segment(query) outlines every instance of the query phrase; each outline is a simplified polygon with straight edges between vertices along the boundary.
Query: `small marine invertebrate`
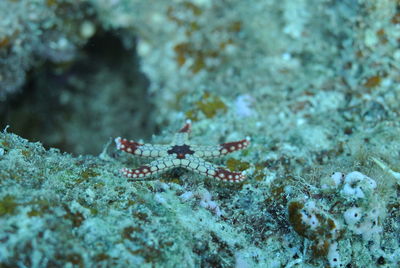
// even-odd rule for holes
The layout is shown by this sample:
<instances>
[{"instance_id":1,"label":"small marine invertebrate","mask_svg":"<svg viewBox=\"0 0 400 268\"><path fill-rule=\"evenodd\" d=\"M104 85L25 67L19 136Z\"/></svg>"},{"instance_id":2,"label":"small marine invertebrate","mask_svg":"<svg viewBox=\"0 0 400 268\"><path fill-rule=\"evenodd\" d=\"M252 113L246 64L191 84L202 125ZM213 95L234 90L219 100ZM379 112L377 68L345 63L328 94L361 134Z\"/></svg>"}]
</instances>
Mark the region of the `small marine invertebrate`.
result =
<instances>
[{"instance_id":1,"label":"small marine invertebrate","mask_svg":"<svg viewBox=\"0 0 400 268\"><path fill-rule=\"evenodd\" d=\"M345 176L344 181L344 185L342 191L343 195L348 196L350 196L354 198L364 198L366 193L371 193L377 186L376 182L372 179L365 175L357 171L353 171Z\"/></svg>"},{"instance_id":2,"label":"small marine invertebrate","mask_svg":"<svg viewBox=\"0 0 400 268\"><path fill-rule=\"evenodd\" d=\"M244 172L233 172L217 166L205 160L206 159L221 157L229 153L246 148L250 143L248 138L239 141L224 143L216 146L198 145L191 144L189 140L189 134L191 127L191 123L189 119L179 132L176 133L171 143L167 145L151 144L143 144L118 137L115 140L117 148L125 152L143 157L152 157L157 159L136 169L122 169L122 174L130 178L138 179L142 179L150 177L158 173L163 172L176 167L182 167L208 177L217 179L222 181L233 182L240 182L244 180L245 176Z\"/></svg>"},{"instance_id":3,"label":"small marine invertebrate","mask_svg":"<svg viewBox=\"0 0 400 268\"><path fill-rule=\"evenodd\" d=\"M386 164L381 160L377 158L372 157L372 159L381 169L395 178L398 184L400 184L400 172L397 172L390 168L389 168L387 164Z\"/></svg>"},{"instance_id":4,"label":"small marine invertebrate","mask_svg":"<svg viewBox=\"0 0 400 268\"><path fill-rule=\"evenodd\" d=\"M322 192L317 188L306 198L302 195L297 199L291 200L288 205L288 217L289 223L297 234L309 240L311 244L309 247L313 254L313 258L325 258L330 267L344 267L350 262L352 254L356 251L350 252L344 248L346 244L357 239L361 239L365 242L369 242L379 245L381 234L384 229L383 223L386 215L386 207L385 200L378 196L378 183L373 179L358 171L354 171L347 173L335 172L328 178L323 178L321 182Z\"/></svg>"},{"instance_id":5,"label":"small marine invertebrate","mask_svg":"<svg viewBox=\"0 0 400 268\"><path fill-rule=\"evenodd\" d=\"M288 207L289 217L289 222L293 228L299 235L312 241L311 248L314 257L327 257L331 267L342 267L339 255L337 251L337 240L341 234L341 227L338 220L318 206L314 200L299 200L290 202Z\"/></svg>"},{"instance_id":6,"label":"small marine invertebrate","mask_svg":"<svg viewBox=\"0 0 400 268\"><path fill-rule=\"evenodd\" d=\"M202 207L207 209L216 215L216 216L221 217L224 213L219 206L218 203L212 200L212 196L210 192L208 190L204 189L194 193L190 191L186 192L179 196L182 202L186 202L191 199L196 198L196 199L200 199L199 205Z\"/></svg>"}]
</instances>

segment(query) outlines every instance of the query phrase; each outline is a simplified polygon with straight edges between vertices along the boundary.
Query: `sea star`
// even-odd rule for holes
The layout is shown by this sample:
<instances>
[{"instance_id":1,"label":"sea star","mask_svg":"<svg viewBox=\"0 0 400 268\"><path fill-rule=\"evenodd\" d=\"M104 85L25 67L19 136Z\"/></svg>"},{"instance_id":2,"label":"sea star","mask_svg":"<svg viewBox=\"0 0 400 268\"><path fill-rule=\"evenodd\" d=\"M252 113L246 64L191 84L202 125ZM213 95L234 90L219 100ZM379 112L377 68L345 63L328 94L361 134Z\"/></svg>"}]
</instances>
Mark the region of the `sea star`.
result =
<instances>
[{"instance_id":1,"label":"sea star","mask_svg":"<svg viewBox=\"0 0 400 268\"><path fill-rule=\"evenodd\" d=\"M138 179L144 179L176 167L181 167L211 178L215 178L222 181L233 182L241 182L246 178L244 172L232 172L221 167L218 167L211 163L206 161L205 159L215 158L220 157L229 153L246 148L250 143L249 138L234 142L229 142L214 146L198 145L191 144L189 140L189 133L191 129L191 123L189 119L186 123L174 136L171 143L167 145L151 144L143 144L130 140L119 137L115 139L117 149L121 150L128 153L143 157L151 157L156 159L148 164L135 169L130 169L124 168L121 170L122 174L129 178Z\"/></svg>"}]
</instances>

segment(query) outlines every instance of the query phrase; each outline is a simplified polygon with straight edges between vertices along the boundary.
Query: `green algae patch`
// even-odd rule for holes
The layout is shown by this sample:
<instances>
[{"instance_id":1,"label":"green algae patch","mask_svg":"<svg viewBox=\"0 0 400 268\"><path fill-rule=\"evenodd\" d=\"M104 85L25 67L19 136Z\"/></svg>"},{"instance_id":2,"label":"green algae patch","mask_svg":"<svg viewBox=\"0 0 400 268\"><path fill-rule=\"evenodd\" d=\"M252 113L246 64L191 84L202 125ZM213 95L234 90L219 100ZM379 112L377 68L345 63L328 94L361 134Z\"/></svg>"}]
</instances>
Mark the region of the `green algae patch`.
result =
<instances>
[{"instance_id":1,"label":"green algae patch","mask_svg":"<svg viewBox=\"0 0 400 268\"><path fill-rule=\"evenodd\" d=\"M92 169L90 168L88 168L80 172L80 176L79 177L76 181L78 184L88 180L94 177L96 177L100 175L100 173L96 172Z\"/></svg>"},{"instance_id":2,"label":"green algae patch","mask_svg":"<svg viewBox=\"0 0 400 268\"><path fill-rule=\"evenodd\" d=\"M40 200L35 200L31 202L29 202L23 205L29 206L31 207L31 211L26 214L30 217L40 217L46 214L52 212L50 211L52 206L56 205L57 204L52 204L51 202L47 200L43 200L39 199Z\"/></svg>"},{"instance_id":3,"label":"green algae patch","mask_svg":"<svg viewBox=\"0 0 400 268\"><path fill-rule=\"evenodd\" d=\"M77 212L73 213L68 206L64 206L64 208L66 212L64 219L71 221L71 222L74 227L78 227L82 225L82 224L85 219L84 215L80 212Z\"/></svg>"},{"instance_id":4,"label":"green algae patch","mask_svg":"<svg viewBox=\"0 0 400 268\"><path fill-rule=\"evenodd\" d=\"M193 121L198 121L199 119L200 113L204 115L207 118L211 118L215 117L218 113L224 113L227 111L227 107L225 103L221 100L221 98L217 96L207 92L205 92L200 100L194 103L195 108L186 112L186 116Z\"/></svg>"},{"instance_id":5,"label":"green algae patch","mask_svg":"<svg viewBox=\"0 0 400 268\"><path fill-rule=\"evenodd\" d=\"M226 161L226 165L229 170L234 171L243 171L248 169L249 167L250 169L250 163L245 161L241 161L237 159L233 158L230 158Z\"/></svg>"},{"instance_id":6,"label":"green algae patch","mask_svg":"<svg viewBox=\"0 0 400 268\"><path fill-rule=\"evenodd\" d=\"M19 204L15 202L15 197L11 196L12 195L7 195L1 200L0 201L0 217L3 216L11 214L14 214L18 205Z\"/></svg>"}]
</instances>

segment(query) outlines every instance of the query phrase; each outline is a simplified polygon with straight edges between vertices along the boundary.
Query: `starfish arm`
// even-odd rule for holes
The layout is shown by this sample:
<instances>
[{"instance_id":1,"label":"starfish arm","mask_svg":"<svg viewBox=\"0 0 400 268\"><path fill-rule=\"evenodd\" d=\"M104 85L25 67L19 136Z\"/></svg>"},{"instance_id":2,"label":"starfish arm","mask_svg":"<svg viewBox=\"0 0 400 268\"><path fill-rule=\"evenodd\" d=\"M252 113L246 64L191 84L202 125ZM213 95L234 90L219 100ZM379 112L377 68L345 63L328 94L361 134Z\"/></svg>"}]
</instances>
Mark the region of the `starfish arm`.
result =
<instances>
[{"instance_id":1,"label":"starfish arm","mask_svg":"<svg viewBox=\"0 0 400 268\"><path fill-rule=\"evenodd\" d=\"M188 143L189 139L189 133L185 132L179 132L174 135L171 145L179 145L177 146L183 145Z\"/></svg>"},{"instance_id":2,"label":"starfish arm","mask_svg":"<svg viewBox=\"0 0 400 268\"><path fill-rule=\"evenodd\" d=\"M191 120L187 119L185 125L177 132L182 133L189 133L191 130Z\"/></svg>"},{"instance_id":3,"label":"starfish arm","mask_svg":"<svg viewBox=\"0 0 400 268\"><path fill-rule=\"evenodd\" d=\"M120 137L119 137L115 139L115 141L117 149L128 153L144 157L162 157L168 154L167 152L170 148L172 146L166 145L161 145L143 144L130 140L124 139Z\"/></svg>"},{"instance_id":4,"label":"starfish arm","mask_svg":"<svg viewBox=\"0 0 400 268\"><path fill-rule=\"evenodd\" d=\"M226 170L221 167L217 167L217 166L200 158L195 156L189 155L185 159L181 160L181 166L189 170L191 170L199 174L222 181L227 182L240 182L246 179L245 175L240 172L233 172Z\"/></svg>"},{"instance_id":5,"label":"starfish arm","mask_svg":"<svg viewBox=\"0 0 400 268\"><path fill-rule=\"evenodd\" d=\"M174 135L173 140L171 144L174 145L180 145L187 144L189 140L189 134L191 131L191 120L186 120L186 122L184 126Z\"/></svg>"},{"instance_id":6,"label":"starfish arm","mask_svg":"<svg viewBox=\"0 0 400 268\"><path fill-rule=\"evenodd\" d=\"M250 139L247 139L249 138L238 141L225 143L215 146L213 146L191 145L192 150L195 151L194 155L204 158L209 158L220 157L229 153L240 150L245 149L250 143Z\"/></svg>"},{"instance_id":7,"label":"starfish arm","mask_svg":"<svg viewBox=\"0 0 400 268\"><path fill-rule=\"evenodd\" d=\"M159 173L164 172L173 168L177 166L174 162L175 158L171 156L166 156L153 161L146 165L144 165L136 169L131 169L123 168L121 171L122 174L127 177L136 180L140 180L148 178L153 176Z\"/></svg>"},{"instance_id":8,"label":"starfish arm","mask_svg":"<svg viewBox=\"0 0 400 268\"><path fill-rule=\"evenodd\" d=\"M239 141L231 142L220 144L221 149L220 150L221 154L224 155L229 153L247 148L250 144L250 138L247 138Z\"/></svg>"}]
</instances>

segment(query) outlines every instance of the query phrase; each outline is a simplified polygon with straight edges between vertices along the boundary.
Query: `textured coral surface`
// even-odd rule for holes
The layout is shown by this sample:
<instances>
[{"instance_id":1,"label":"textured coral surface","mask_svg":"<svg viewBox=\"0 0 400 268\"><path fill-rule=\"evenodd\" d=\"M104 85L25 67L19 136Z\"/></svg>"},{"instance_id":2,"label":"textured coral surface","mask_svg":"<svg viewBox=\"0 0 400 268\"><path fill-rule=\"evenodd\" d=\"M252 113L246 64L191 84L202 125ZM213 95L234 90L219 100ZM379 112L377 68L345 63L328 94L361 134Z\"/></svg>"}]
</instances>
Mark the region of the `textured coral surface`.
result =
<instances>
[{"instance_id":1,"label":"textured coral surface","mask_svg":"<svg viewBox=\"0 0 400 268\"><path fill-rule=\"evenodd\" d=\"M399 74L400 6L397 0L290 0L222 1L200 0L183 1L101 0L2 0L0 6L0 162L0 267L344 267L398 267L400 263L400 164L399 115L400 91ZM111 140L121 136L142 143L165 144L186 119L192 119L191 144L212 145L251 137L251 146L214 163L233 171L245 171L249 179L233 185L217 181L183 169L173 169L142 182L130 182L118 172L123 167L141 167L141 160L117 150Z\"/></svg>"}]
</instances>

